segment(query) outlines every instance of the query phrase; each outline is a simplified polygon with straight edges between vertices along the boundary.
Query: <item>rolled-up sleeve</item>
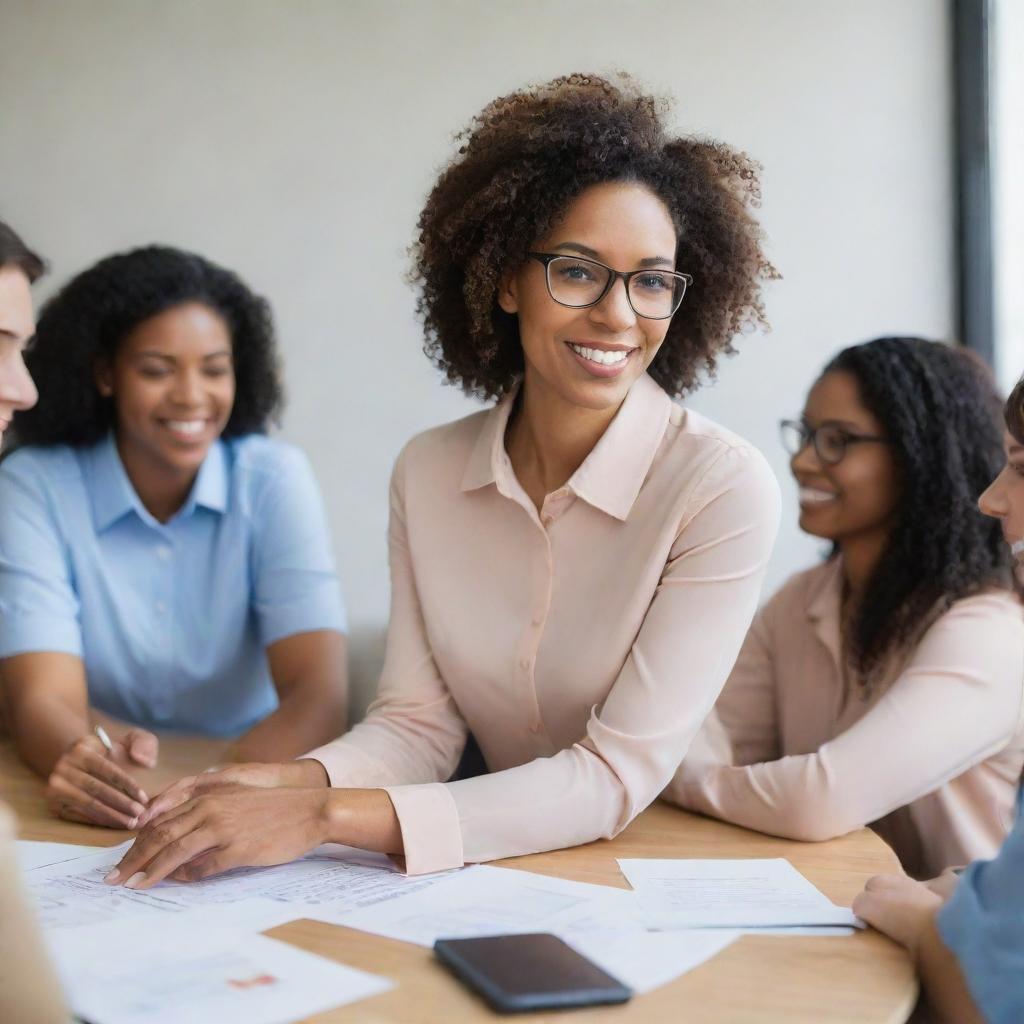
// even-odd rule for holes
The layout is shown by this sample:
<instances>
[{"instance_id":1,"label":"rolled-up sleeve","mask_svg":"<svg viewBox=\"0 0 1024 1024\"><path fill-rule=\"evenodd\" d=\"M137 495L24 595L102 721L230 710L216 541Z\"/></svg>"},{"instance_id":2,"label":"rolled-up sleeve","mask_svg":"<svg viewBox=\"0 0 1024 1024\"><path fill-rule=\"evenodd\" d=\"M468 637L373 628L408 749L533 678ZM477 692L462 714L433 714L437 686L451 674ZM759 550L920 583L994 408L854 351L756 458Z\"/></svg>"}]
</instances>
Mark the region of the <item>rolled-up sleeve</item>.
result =
<instances>
[{"instance_id":1,"label":"rolled-up sleeve","mask_svg":"<svg viewBox=\"0 0 1024 1024\"><path fill-rule=\"evenodd\" d=\"M1019 1024L1024 1018L1024 822L1019 809L1016 824L995 860L972 863L964 874L949 901L938 915L938 927L941 938L957 959L974 1000L986 1019L994 1024Z\"/></svg>"},{"instance_id":2,"label":"rolled-up sleeve","mask_svg":"<svg viewBox=\"0 0 1024 1024\"><path fill-rule=\"evenodd\" d=\"M280 445L272 466L265 470L265 485L254 500L252 513L254 602L262 643L267 646L294 634L321 630L346 631L346 616L333 558L322 498L307 459L298 449Z\"/></svg>"},{"instance_id":3,"label":"rolled-up sleeve","mask_svg":"<svg viewBox=\"0 0 1024 1024\"><path fill-rule=\"evenodd\" d=\"M79 601L73 585L69 556L53 508L47 498L42 475L33 473L31 462L13 456L0 465L0 659L29 652L50 651L81 656L83 650L79 616Z\"/></svg>"}]
</instances>

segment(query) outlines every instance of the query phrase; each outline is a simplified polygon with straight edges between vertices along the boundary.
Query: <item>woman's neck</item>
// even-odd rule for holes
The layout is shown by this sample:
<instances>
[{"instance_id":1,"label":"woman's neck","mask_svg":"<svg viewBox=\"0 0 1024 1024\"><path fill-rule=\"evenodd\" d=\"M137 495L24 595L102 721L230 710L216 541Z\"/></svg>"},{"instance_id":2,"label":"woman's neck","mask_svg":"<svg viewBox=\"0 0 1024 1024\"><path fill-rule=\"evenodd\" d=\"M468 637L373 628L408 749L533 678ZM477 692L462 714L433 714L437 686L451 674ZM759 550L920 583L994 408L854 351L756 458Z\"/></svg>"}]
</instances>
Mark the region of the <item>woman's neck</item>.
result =
<instances>
[{"instance_id":1,"label":"woman's neck","mask_svg":"<svg viewBox=\"0 0 1024 1024\"><path fill-rule=\"evenodd\" d=\"M176 471L172 467L154 466L152 457L136 450L117 436L116 442L119 456L129 480L143 505L151 515L161 523L169 521L185 503L197 476L195 471Z\"/></svg>"},{"instance_id":2,"label":"woman's neck","mask_svg":"<svg viewBox=\"0 0 1024 1024\"><path fill-rule=\"evenodd\" d=\"M842 540L839 545L843 560L844 592L848 609L855 608L859 603L882 556L889 537L889 531L878 530Z\"/></svg>"},{"instance_id":3,"label":"woman's neck","mask_svg":"<svg viewBox=\"0 0 1024 1024\"><path fill-rule=\"evenodd\" d=\"M618 408L593 410L571 404L540 382L531 379L528 371L505 437L506 449L518 480L538 510L542 507L545 496L559 489L569 480L593 449L615 416Z\"/></svg>"}]
</instances>

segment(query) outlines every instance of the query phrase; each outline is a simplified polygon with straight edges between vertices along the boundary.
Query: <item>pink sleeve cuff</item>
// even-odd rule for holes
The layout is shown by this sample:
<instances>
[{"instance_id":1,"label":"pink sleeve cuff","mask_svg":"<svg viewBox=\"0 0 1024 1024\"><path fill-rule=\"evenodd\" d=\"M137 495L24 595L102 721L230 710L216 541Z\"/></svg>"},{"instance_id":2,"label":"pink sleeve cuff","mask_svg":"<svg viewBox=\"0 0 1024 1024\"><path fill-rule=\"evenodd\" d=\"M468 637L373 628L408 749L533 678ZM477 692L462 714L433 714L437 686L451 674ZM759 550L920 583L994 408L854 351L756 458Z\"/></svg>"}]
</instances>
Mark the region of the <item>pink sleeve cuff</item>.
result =
<instances>
[{"instance_id":1,"label":"pink sleeve cuff","mask_svg":"<svg viewBox=\"0 0 1024 1024\"><path fill-rule=\"evenodd\" d=\"M425 874L464 866L464 858L461 828L457 807L446 785L439 783L385 787L397 815L403 839L405 870L408 875Z\"/></svg>"}]
</instances>

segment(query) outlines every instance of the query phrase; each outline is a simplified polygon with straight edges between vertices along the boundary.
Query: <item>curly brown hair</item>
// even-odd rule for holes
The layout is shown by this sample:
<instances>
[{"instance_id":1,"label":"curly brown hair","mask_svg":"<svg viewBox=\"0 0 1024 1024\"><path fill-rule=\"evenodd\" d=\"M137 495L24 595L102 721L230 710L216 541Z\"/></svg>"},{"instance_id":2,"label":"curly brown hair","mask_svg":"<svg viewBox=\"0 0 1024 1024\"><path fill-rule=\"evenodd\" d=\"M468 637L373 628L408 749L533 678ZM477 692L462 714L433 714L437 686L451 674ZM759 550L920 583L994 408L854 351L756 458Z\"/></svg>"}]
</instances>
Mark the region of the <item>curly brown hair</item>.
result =
<instances>
[{"instance_id":1,"label":"curly brown hair","mask_svg":"<svg viewBox=\"0 0 1024 1024\"><path fill-rule=\"evenodd\" d=\"M681 268L694 278L686 299L674 318L648 372L673 397L694 389L702 369L713 375L719 354L732 352L736 334L767 325L760 284L780 276L762 251L762 231L750 211L760 203L759 165L745 154L709 139L669 136L664 122L669 102L644 93L629 75L619 75L616 82L579 72L502 96L486 106L458 136L459 152L438 179L419 218L410 277L418 292L417 311L424 324L426 353L455 385L482 398L498 398L513 387L524 367L516 316L501 311L496 299L503 272L522 263L536 240L552 229L573 199L594 184L619 181L642 184L666 204L676 231Z\"/></svg>"}]
</instances>

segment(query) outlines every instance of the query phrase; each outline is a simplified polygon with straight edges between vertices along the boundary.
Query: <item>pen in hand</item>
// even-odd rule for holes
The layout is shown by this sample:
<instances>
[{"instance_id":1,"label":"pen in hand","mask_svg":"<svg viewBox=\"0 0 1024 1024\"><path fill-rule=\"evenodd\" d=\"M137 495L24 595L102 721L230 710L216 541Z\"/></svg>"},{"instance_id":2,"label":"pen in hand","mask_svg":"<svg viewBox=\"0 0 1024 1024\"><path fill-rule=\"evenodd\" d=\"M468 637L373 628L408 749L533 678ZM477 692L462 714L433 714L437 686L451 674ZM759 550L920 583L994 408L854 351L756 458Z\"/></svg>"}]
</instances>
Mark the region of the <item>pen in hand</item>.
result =
<instances>
[{"instance_id":1,"label":"pen in hand","mask_svg":"<svg viewBox=\"0 0 1024 1024\"><path fill-rule=\"evenodd\" d=\"M97 723L94 727L94 733L98 738L105 749L106 757L112 760L116 760L114 752L114 746L108 734L103 726ZM139 788L137 797L144 805L148 803L148 798L144 791ZM134 796L131 792L126 791L129 796Z\"/></svg>"},{"instance_id":2,"label":"pen in hand","mask_svg":"<svg viewBox=\"0 0 1024 1024\"><path fill-rule=\"evenodd\" d=\"M113 745L105 729L100 724L96 724L94 728L94 732L104 746L108 757L113 757Z\"/></svg>"}]
</instances>

